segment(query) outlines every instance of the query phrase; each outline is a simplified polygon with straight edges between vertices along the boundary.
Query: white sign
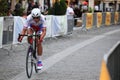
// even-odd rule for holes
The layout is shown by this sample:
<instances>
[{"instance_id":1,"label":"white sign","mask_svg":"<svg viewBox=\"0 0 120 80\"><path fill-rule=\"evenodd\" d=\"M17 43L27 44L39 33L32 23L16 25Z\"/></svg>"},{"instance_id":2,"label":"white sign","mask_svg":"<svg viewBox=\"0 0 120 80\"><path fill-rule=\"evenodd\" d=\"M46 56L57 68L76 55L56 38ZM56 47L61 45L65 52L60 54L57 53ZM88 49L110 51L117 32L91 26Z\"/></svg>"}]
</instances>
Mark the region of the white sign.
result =
<instances>
[{"instance_id":1,"label":"white sign","mask_svg":"<svg viewBox=\"0 0 120 80\"><path fill-rule=\"evenodd\" d=\"M66 15L64 16L53 16L52 25L52 37L56 36L65 35L67 34L67 16Z\"/></svg>"},{"instance_id":2,"label":"white sign","mask_svg":"<svg viewBox=\"0 0 120 80\"><path fill-rule=\"evenodd\" d=\"M3 31L3 17L0 17L0 48L2 48L2 43Z\"/></svg>"},{"instance_id":3,"label":"white sign","mask_svg":"<svg viewBox=\"0 0 120 80\"><path fill-rule=\"evenodd\" d=\"M14 17L14 30L13 43L14 44L18 43L17 38L18 40L18 34L21 33L22 29L23 29L23 25L26 21L26 19L22 17ZM25 37L22 41L22 42L26 42L26 38Z\"/></svg>"},{"instance_id":4,"label":"white sign","mask_svg":"<svg viewBox=\"0 0 120 80\"><path fill-rule=\"evenodd\" d=\"M52 27L52 15L47 15L46 18L46 27L47 27L45 39L47 37L51 37L52 35L51 36L52 32L51 34L52 29L51 25Z\"/></svg>"}]
</instances>

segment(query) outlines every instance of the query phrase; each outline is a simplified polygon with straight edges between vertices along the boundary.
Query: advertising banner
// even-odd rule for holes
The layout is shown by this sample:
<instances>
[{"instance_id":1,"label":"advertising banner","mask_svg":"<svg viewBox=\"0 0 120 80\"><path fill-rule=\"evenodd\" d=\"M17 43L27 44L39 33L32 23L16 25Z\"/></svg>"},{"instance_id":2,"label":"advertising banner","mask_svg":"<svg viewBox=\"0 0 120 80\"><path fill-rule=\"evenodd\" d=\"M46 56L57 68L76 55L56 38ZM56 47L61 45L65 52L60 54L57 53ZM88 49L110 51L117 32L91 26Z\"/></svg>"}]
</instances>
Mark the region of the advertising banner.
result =
<instances>
[{"instance_id":1,"label":"advertising banner","mask_svg":"<svg viewBox=\"0 0 120 80\"><path fill-rule=\"evenodd\" d=\"M14 17L12 17L4 16L3 23L4 27L3 28L3 40L2 44L5 45L11 44L13 41L13 33L14 21Z\"/></svg>"},{"instance_id":2,"label":"advertising banner","mask_svg":"<svg viewBox=\"0 0 120 80\"><path fill-rule=\"evenodd\" d=\"M102 13L99 13L98 11L97 16L97 27L100 27L102 24Z\"/></svg>"},{"instance_id":3,"label":"advertising banner","mask_svg":"<svg viewBox=\"0 0 120 80\"><path fill-rule=\"evenodd\" d=\"M86 18L86 29L88 29L92 28L93 24L93 14L91 13L87 13Z\"/></svg>"},{"instance_id":4,"label":"advertising banner","mask_svg":"<svg viewBox=\"0 0 120 80\"><path fill-rule=\"evenodd\" d=\"M116 24L117 24L119 19L119 13L117 12L115 12L115 19L114 17L115 21L114 19L115 23Z\"/></svg>"},{"instance_id":5,"label":"advertising banner","mask_svg":"<svg viewBox=\"0 0 120 80\"><path fill-rule=\"evenodd\" d=\"M110 12L106 12L106 18L105 25L109 26L111 23L111 13Z\"/></svg>"},{"instance_id":6,"label":"advertising banner","mask_svg":"<svg viewBox=\"0 0 120 80\"><path fill-rule=\"evenodd\" d=\"M51 30L52 32L52 15L47 15L46 18L46 25L47 29L46 30L46 34L45 38L53 36L50 34L52 34Z\"/></svg>"},{"instance_id":7,"label":"advertising banner","mask_svg":"<svg viewBox=\"0 0 120 80\"><path fill-rule=\"evenodd\" d=\"M52 37L56 36L65 35L67 34L67 16L66 15L64 16L53 16L52 25Z\"/></svg>"},{"instance_id":8,"label":"advertising banner","mask_svg":"<svg viewBox=\"0 0 120 80\"><path fill-rule=\"evenodd\" d=\"M120 12L118 12L119 17L118 22L119 24L120 22Z\"/></svg>"},{"instance_id":9,"label":"advertising banner","mask_svg":"<svg viewBox=\"0 0 120 80\"><path fill-rule=\"evenodd\" d=\"M17 38L18 38L18 34L21 33L22 29L23 29L23 25L26 21L26 19L25 18L16 16L15 18L14 16L14 30L13 43L14 44L18 43ZM26 42L26 37L24 37L24 40L23 38L22 42Z\"/></svg>"},{"instance_id":10,"label":"advertising banner","mask_svg":"<svg viewBox=\"0 0 120 80\"><path fill-rule=\"evenodd\" d=\"M3 17L0 17L0 48L2 48L2 43L3 31Z\"/></svg>"}]
</instances>

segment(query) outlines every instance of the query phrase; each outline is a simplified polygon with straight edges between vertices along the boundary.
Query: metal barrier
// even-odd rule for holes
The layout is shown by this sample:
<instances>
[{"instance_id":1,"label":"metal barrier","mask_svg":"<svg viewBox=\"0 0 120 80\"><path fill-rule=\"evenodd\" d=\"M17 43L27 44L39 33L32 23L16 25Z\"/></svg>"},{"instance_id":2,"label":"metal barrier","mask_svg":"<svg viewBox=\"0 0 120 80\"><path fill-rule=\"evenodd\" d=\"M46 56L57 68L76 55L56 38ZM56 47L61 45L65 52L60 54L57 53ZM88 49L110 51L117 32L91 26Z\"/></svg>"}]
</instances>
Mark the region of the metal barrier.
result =
<instances>
[{"instance_id":1,"label":"metal barrier","mask_svg":"<svg viewBox=\"0 0 120 80\"><path fill-rule=\"evenodd\" d=\"M2 41L3 29L3 17L0 17L0 48L2 48Z\"/></svg>"},{"instance_id":2,"label":"metal barrier","mask_svg":"<svg viewBox=\"0 0 120 80\"><path fill-rule=\"evenodd\" d=\"M67 28L67 34L71 34L73 30L74 24L74 17L72 15L68 15L67 17L67 21L68 27L67 26L68 30Z\"/></svg>"},{"instance_id":3,"label":"metal barrier","mask_svg":"<svg viewBox=\"0 0 120 80\"><path fill-rule=\"evenodd\" d=\"M115 24L115 12L111 12L111 25Z\"/></svg>"},{"instance_id":4,"label":"metal barrier","mask_svg":"<svg viewBox=\"0 0 120 80\"><path fill-rule=\"evenodd\" d=\"M118 24L120 24L120 12L118 12Z\"/></svg>"},{"instance_id":5,"label":"metal barrier","mask_svg":"<svg viewBox=\"0 0 120 80\"><path fill-rule=\"evenodd\" d=\"M102 26L102 14L103 13L100 12L96 13L97 18L96 16L96 22L97 28L98 28Z\"/></svg>"},{"instance_id":6,"label":"metal barrier","mask_svg":"<svg viewBox=\"0 0 120 80\"><path fill-rule=\"evenodd\" d=\"M106 12L105 23L106 26L110 26L111 24L111 13L110 12Z\"/></svg>"},{"instance_id":7,"label":"metal barrier","mask_svg":"<svg viewBox=\"0 0 120 80\"><path fill-rule=\"evenodd\" d=\"M102 26L106 25L105 24L106 13L104 11L102 14Z\"/></svg>"},{"instance_id":8,"label":"metal barrier","mask_svg":"<svg viewBox=\"0 0 120 80\"><path fill-rule=\"evenodd\" d=\"M7 44L11 44L13 40L13 35L14 21L14 17L4 17L4 21L2 22L4 22L3 26L4 24L3 29L3 39L2 43L3 45Z\"/></svg>"},{"instance_id":9,"label":"metal barrier","mask_svg":"<svg viewBox=\"0 0 120 80\"><path fill-rule=\"evenodd\" d=\"M94 29L97 25L97 15L98 14L94 13L93 18L93 27Z\"/></svg>"},{"instance_id":10,"label":"metal barrier","mask_svg":"<svg viewBox=\"0 0 120 80\"><path fill-rule=\"evenodd\" d=\"M104 59L103 60L101 69L100 80L120 80L120 61L119 63L120 59L120 42L119 42L114 46L113 47L108 53L104 55Z\"/></svg>"},{"instance_id":11,"label":"metal barrier","mask_svg":"<svg viewBox=\"0 0 120 80\"><path fill-rule=\"evenodd\" d=\"M111 80L120 80L120 41L119 44L117 44L116 48L112 51L108 58L107 64L108 70L110 74Z\"/></svg>"},{"instance_id":12,"label":"metal barrier","mask_svg":"<svg viewBox=\"0 0 120 80\"><path fill-rule=\"evenodd\" d=\"M101 23L101 20L96 18L98 18L97 13L92 13L92 15L90 15L90 13L84 13L82 14L82 29L88 30L87 29L96 28L96 27L102 27L102 26L110 26L110 25L120 24L120 12L102 12L102 23ZM116 13L119 13L117 14L118 17L117 18L115 18L116 17ZM99 20L100 22L98 22ZM100 23L102 24L100 25ZM92 17L92 16L94 16ZM117 19L118 18L118 20ZM99 25L98 24L99 23ZM100 13L100 12L99 12ZM99 17L100 17L100 16ZM92 21L91 21L92 20ZM116 20L116 21L115 20ZM92 24L92 25L91 24ZM99 26L100 25L100 26Z\"/></svg>"},{"instance_id":13,"label":"metal barrier","mask_svg":"<svg viewBox=\"0 0 120 80\"><path fill-rule=\"evenodd\" d=\"M82 14L82 29L85 30L86 30L86 13Z\"/></svg>"}]
</instances>

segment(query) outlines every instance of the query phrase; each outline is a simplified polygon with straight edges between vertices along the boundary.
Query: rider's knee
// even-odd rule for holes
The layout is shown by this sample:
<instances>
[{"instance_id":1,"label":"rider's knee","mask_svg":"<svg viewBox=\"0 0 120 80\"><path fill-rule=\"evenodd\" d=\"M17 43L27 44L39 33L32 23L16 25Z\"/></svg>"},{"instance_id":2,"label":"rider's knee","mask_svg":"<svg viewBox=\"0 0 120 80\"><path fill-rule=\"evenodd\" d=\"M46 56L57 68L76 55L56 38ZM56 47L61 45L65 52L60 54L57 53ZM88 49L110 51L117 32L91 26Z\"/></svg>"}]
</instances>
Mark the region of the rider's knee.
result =
<instances>
[{"instance_id":1,"label":"rider's knee","mask_svg":"<svg viewBox=\"0 0 120 80\"><path fill-rule=\"evenodd\" d=\"M30 35L27 39L28 39L28 43L31 44L33 43L33 39Z\"/></svg>"}]
</instances>

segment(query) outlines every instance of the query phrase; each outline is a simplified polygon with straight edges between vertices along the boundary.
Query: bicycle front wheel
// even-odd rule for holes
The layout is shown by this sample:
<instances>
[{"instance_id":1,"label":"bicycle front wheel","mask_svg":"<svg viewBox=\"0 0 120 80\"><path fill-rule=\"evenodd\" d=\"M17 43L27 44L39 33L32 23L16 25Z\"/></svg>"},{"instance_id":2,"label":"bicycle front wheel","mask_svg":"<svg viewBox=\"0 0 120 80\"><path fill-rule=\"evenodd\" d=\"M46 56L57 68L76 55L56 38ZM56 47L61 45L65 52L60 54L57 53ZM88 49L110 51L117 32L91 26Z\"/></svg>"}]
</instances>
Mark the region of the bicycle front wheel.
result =
<instances>
[{"instance_id":1,"label":"bicycle front wheel","mask_svg":"<svg viewBox=\"0 0 120 80\"><path fill-rule=\"evenodd\" d=\"M31 77L33 69L33 61L32 57L33 59L33 54L32 53L33 49L30 47L29 46L26 58L26 71L28 78L32 78Z\"/></svg>"}]
</instances>

